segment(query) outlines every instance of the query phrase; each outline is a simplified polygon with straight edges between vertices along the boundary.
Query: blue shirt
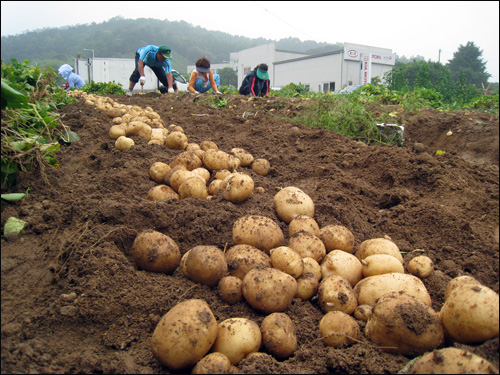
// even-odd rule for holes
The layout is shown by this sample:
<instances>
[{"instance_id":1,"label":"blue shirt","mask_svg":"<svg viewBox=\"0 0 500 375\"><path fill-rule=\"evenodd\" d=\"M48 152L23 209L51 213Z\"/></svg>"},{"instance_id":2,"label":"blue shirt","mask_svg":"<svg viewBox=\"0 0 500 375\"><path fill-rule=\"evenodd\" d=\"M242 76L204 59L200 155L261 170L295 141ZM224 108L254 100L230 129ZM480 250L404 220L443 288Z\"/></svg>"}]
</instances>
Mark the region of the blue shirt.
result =
<instances>
[{"instance_id":1,"label":"blue shirt","mask_svg":"<svg viewBox=\"0 0 500 375\"><path fill-rule=\"evenodd\" d=\"M78 75L72 72L68 75L67 81L69 85L68 89L74 87L78 88L82 87L85 83L83 79Z\"/></svg>"},{"instance_id":2,"label":"blue shirt","mask_svg":"<svg viewBox=\"0 0 500 375\"><path fill-rule=\"evenodd\" d=\"M163 67L166 73L170 73L172 69L171 70L171 66L170 59L167 58L164 62L157 60L156 55L160 47L153 45L149 45L140 48L136 51L139 55L139 57L148 67Z\"/></svg>"}]
</instances>

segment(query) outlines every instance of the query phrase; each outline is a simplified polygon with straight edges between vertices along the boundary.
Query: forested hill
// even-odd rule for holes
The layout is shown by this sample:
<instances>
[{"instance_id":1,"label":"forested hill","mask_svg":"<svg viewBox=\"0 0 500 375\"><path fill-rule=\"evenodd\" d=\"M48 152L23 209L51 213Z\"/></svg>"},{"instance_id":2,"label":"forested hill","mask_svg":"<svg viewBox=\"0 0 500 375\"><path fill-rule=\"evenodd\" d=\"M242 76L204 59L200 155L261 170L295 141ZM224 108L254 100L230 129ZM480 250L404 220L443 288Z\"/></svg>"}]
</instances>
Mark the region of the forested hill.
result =
<instances>
[{"instance_id":1,"label":"forested hill","mask_svg":"<svg viewBox=\"0 0 500 375\"><path fill-rule=\"evenodd\" d=\"M185 72L186 66L194 64L198 58L205 56L213 63L221 63L229 60L229 53L268 43L272 40L262 38L254 39L216 31L211 31L190 24L184 21L173 21L144 18L134 20L115 17L105 22L55 28L47 28L16 35L1 38L1 58L4 63L8 63L13 57L19 61L28 60L43 67L51 66L56 68L65 62L73 65L75 55L79 54L83 57L91 57L93 49L95 57L133 58L137 48L150 44L171 46L173 55L172 62L173 68L181 72ZM278 49L288 50L313 54L337 50L343 47L341 43L335 45L310 41L303 42L296 38L286 38L276 42Z\"/></svg>"}]
</instances>

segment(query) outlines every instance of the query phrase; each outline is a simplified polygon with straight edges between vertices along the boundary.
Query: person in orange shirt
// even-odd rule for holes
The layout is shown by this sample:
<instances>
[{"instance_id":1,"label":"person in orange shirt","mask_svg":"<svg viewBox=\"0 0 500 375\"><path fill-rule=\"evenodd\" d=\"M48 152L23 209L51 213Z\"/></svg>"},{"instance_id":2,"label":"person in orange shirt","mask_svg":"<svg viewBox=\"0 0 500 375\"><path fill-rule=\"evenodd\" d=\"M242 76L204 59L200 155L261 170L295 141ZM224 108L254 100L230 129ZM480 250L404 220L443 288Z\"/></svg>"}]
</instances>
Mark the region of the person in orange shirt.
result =
<instances>
[{"instance_id":1,"label":"person in orange shirt","mask_svg":"<svg viewBox=\"0 0 500 375\"><path fill-rule=\"evenodd\" d=\"M208 91L211 87L214 93L220 94L218 88L220 84L220 76L217 74L213 74L210 68L210 61L205 57L196 60L195 69L192 73L189 81L188 90L193 93L203 93Z\"/></svg>"}]
</instances>

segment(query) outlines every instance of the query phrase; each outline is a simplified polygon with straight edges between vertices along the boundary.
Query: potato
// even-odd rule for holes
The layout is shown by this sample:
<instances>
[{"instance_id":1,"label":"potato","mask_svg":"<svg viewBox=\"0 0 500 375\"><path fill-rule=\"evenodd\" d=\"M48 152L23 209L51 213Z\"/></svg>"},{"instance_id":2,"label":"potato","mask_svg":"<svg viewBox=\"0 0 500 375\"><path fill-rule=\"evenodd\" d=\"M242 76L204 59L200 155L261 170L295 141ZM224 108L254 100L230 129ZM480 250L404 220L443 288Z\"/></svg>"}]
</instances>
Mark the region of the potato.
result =
<instances>
[{"instance_id":1,"label":"potato","mask_svg":"<svg viewBox=\"0 0 500 375\"><path fill-rule=\"evenodd\" d=\"M408 363L399 373L404 374L498 374L499 370L491 363L480 356L455 347L447 347L449 348L438 349L416 358Z\"/></svg>"},{"instance_id":2,"label":"potato","mask_svg":"<svg viewBox=\"0 0 500 375\"><path fill-rule=\"evenodd\" d=\"M190 177L183 181L179 187L178 192L181 199L192 197L203 199L206 199L208 195L208 190L206 184L206 182L203 177L197 175L193 175L195 176Z\"/></svg>"},{"instance_id":3,"label":"potato","mask_svg":"<svg viewBox=\"0 0 500 375\"><path fill-rule=\"evenodd\" d=\"M150 142L154 142L155 144L164 145L164 142L167 134L164 128L152 128L151 133Z\"/></svg>"},{"instance_id":4,"label":"potato","mask_svg":"<svg viewBox=\"0 0 500 375\"><path fill-rule=\"evenodd\" d=\"M292 236L293 234L302 230L306 231L318 237L319 237L320 231L319 226L315 220L309 216L305 215L297 215L289 224L289 236Z\"/></svg>"},{"instance_id":5,"label":"potato","mask_svg":"<svg viewBox=\"0 0 500 375\"><path fill-rule=\"evenodd\" d=\"M218 147L216 143L211 141L204 141L200 143L200 146L201 150L206 151L211 149L218 150Z\"/></svg>"},{"instance_id":6,"label":"potato","mask_svg":"<svg viewBox=\"0 0 500 375\"><path fill-rule=\"evenodd\" d=\"M252 170L257 174L261 176L266 176L269 174L270 170L270 165L269 161L265 159L259 158L260 159L255 159L251 165Z\"/></svg>"},{"instance_id":7,"label":"potato","mask_svg":"<svg viewBox=\"0 0 500 375\"><path fill-rule=\"evenodd\" d=\"M182 150L186 148L188 143L188 139L186 135L182 132L178 131L171 131L173 132L169 133L165 139L164 145L169 149Z\"/></svg>"},{"instance_id":8,"label":"potato","mask_svg":"<svg viewBox=\"0 0 500 375\"><path fill-rule=\"evenodd\" d=\"M216 179L209 184L208 189L208 194L211 195L217 195L219 192L221 188L222 180Z\"/></svg>"},{"instance_id":9,"label":"potato","mask_svg":"<svg viewBox=\"0 0 500 375\"><path fill-rule=\"evenodd\" d=\"M106 113L108 117L113 118L121 116L121 112L119 108L110 108Z\"/></svg>"},{"instance_id":10,"label":"potato","mask_svg":"<svg viewBox=\"0 0 500 375\"><path fill-rule=\"evenodd\" d=\"M237 219L233 225L232 232L232 239L234 244L246 244L251 245L269 254L270 249L283 245L284 239L284 235L280 227L271 219L267 217L258 215L247 215Z\"/></svg>"},{"instance_id":11,"label":"potato","mask_svg":"<svg viewBox=\"0 0 500 375\"><path fill-rule=\"evenodd\" d=\"M183 255L182 255L180 263L180 269L184 276L188 277L188 273L186 267L186 260L189 255L190 250L189 250Z\"/></svg>"},{"instance_id":12,"label":"potato","mask_svg":"<svg viewBox=\"0 0 500 375\"><path fill-rule=\"evenodd\" d=\"M171 132L177 132L184 133L184 129L180 126L174 124L170 124L168 127L168 131Z\"/></svg>"},{"instance_id":13,"label":"potato","mask_svg":"<svg viewBox=\"0 0 500 375\"><path fill-rule=\"evenodd\" d=\"M322 241L317 237L308 232L300 231L290 236L288 246L294 249L300 254L302 258L309 257L314 259L319 263L321 263L326 254L326 250L324 245Z\"/></svg>"},{"instance_id":14,"label":"potato","mask_svg":"<svg viewBox=\"0 0 500 375\"><path fill-rule=\"evenodd\" d=\"M425 286L421 280L413 275L398 273L389 273L367 277L361 280L355 285L354 290L358 299L358 304L369 304L375 306L377 299L390 292L403 291L419 300L428 306L432 306L431 298Z\"/></svg>"},{"instance_id":15,"label":"potato","mask_svg":"<svg viewBox=\"0 0 500 375\"><path fill-rule=\"evenodd\" d=\"M407 266L408 272L417 277L422 278L428 277L433 271L434 265L433 261L429 257L421 255L411 259Z\"/></svg>"},{"instance_id":16,"label":"potato","mask_svg":"<svg viewBox=\"0 0 500 375\"><path fill-rule=\"evenodd\" d=\"M296 279L297 281L297 288L296 297L297 297L303 300L308 300L317 294L319 285L319 281L313 273L309 272L304 273Z\"/></svg>"},{"instance_id":17,"label":"potato","mask_svg":"<svg viewBox=\"0 0 500 375\"><path fill-rule=\"evenodd\" d=\"M239 244L228 249L225 254L226 260L228 267L229 273L233 276L237 277L242 280L248 271L260 264L271 267L272 265L270 256L252 245L243 244Z\"/></svg>"},{"instance_id":18,"label":"potato","mask_svg":"<svg viewBox=\"0 0 500 375\"><path fill-rule=\"evenodd\" d=\"M277 214L279 218L288 224L298 215L306 215L310 217L314 217L314 204L311 198L303 191L296 187L290 186L282 189L274 195L273 202Z\"/></svg>"},{"instance_id":19,"label":"potato","mask_svg":"<svg viewBox=\"0 0 500 375\"><path fill-rule=\"evenodd\" d=\"M375 238L373 239L366 240L361 243L358 249L355 253L356 257L361 260L365 258L370 255L379 254L386 254L391 255L398 259L402 264L404 263L403 258L401 254L399 249L395 243L388 239L384 238Z\"/></svg>"},{"instance_id":20,"label":"potato","mask_svg":"<svg viewBox=\"0 0 500 375\"><path fill-rule=\"evenodd\" d=\"M181 257L179 248L176 242L168 236L153 230L147 230L140 233L134 240L132 248L132 255L137 265L142 269L147 271L171 274L175 271L180 264Z\"/></svg>"},{"instance_id":21,"label":"potato","mask_svg":"<svg viewBox=\"0 0 500 375\"><path fill-rule=\"evenodd\" d=\"M150 177L156 182L161 183L163 183L164 180L166 175L171 169L171 168L168 164L161 162L154 162L150 168L149 173Z\"/></svg>"},{"instance_id":22,"label":"potato","mask_svg":"<svg viewBox=\"0 0 500 375\"><path fill-rule=\"evenodd\" d=\"M198 299L191 299L179 303L172 308L161 318L154 331L152 336L151 347L153 354L160 360L162 364L173 370L180 370L194 365L207 354L214 343L218 333L218 327L217 322L209 306L204 300Z\"/></svg>"},{"instance_id":23,"label":"potato","mask_svg":"<svg viewBox=\"0 0 500 375\"><path fill-rule=\"evenodd\" d=\"M147 198L149 200L159 201L160 200L176 200L180 199L180 196L171 187L164 185L158 185L153 187L148 191Z\"/></svg>"},{"instance_id":24,"label":"potato","mask_svg":"<svg viewBox=\"0 0 500 375\"><path fill-rule=\"evenodd\" d=\"M319 324L319 329L322 340L327 345L336 348L340 348L348 346L356 342L360 338L361 334L359 326L355 319L349 315L341 311L330 311L324 315Z\"/></svg>"},{"instance_id":25,"label":"potato","mask_svg":"<svg viewBox=\"0 0 500 375\"><path fill-rule=\"evenodd\" d=\"M254 187L254 183L253 179L249 176L245 174L241 173L233 173L224 179L221 183L222 198L229 201L233 203L240 203L246 200L252 195Z\"/></svg>"},{"instance_id":26,"label":"potato","mask_svg":"<svg viewBox=\"0 0 500 375\"><path fill-rule=\"evenodd\" d=\"M209 286L213 286L217 285L220 279L226 275L228 269L224 254L218 247L207 245L199 245L190 249L189 254L186 259L185 263L185 267L188 274L188 278L194 282L203 284Z\"/></svg>"},{"instance_id":27,"label":"potato","mask_svg":"<svg viewBox=\"0 0 500 375\"><path fill-rule=\"evenodd\" d=\"M188 145L187 145L185 150L188 151L194 151L201 150L201 148L199 144L195 143L188 143Z\"/></svg>"},{"instance_id":28,"label":"potato","mask_svg":"<svg viewBox=\"0 0 500 375\"><path fill-rule=\"evenodd\" d=\"M202 177L205 181L207 184L210 179L211 176L209 171L205 168L203 167L200 167L193 169L192 172L197 174Z\"/></svg>"},{"instance_id":29,"label":"potato","mask_svg":"<svg viewBox=\"0 0 500 375\"><path fill-rule=\"evenodd\" d=\"M265 317L262 322L260 327L262 338L262 343L268 352L278 359L282 360L291 356L297 348L297 339L295 325L288 315L284 313L276 312Z\"/></svg>"},{"instance_id":30,"label":"potato","mask_svg":"<svg viewBox=\"0 0 500 375\"><path fill-rule=\"evenodd\" d=\"M151 136L152 128L148 125L143 122L139 121L132 121L127 123L125 128L126 134L128 137L133 136L140 136L148 140L152 137Z\"/></svg>"},{"instance_id":31,"label":"potato","mask_svg":"<svg viewBox=\"0 0 500 375\"><path fill-rule=\"evenodd\" d=\"M322 279L321 267L319 263L314 259L310 257L304 257L303 260L304 265L304 269L303 273L312 273L314 276L318 281Z\"/></svg>"},{"instance_id":32,"label":"potato","mask_svg":"<svg viewBox=\"0 0 500 375\"><path fill-rule=\"evenodd\" d=\"M367 257L361 261L363 277L373 276L388 273L404 273L404 267L400 261L396 258L391 255L385 254L375 254Z\"/></svg>"},{"instance_id":33,"label":"potato","mask_svg":"<svg viewBox=\"0 0 500 375\"><path fill-rule=\"evenodd\" d=\"M471 276L466 275L460 276L456 277L449 282L445 291L445 298L444 296L445 302L453 290L459 286L465 285L468 284L477 285L481 285L481 284L478 280Z\"/></svg>"},{"instance_id":34,"label":"potato","mask_svg":"<svg viewBox=\"0 0 500 375\"><path fill-rule=\"evenodd\" d=\"M467 284L454 288L441 308L440 315L447 333L454 340L466 344L480 343L499 335L499 295L491 289L485 286Z\"/></svg>"},{"instance_id":35,"label":"potato","mask_svg":"<svg viewBox=\"0 0 500 375\"><path fill-rule=\"evenodd\" d=\"M170 175L169 183L173 190L174 190L179 193L179 188L181 184L189 178L194 177L196 177L196 174L191 171L190 171L183 169L179 169L174 172Z\"/></svg>"},{"instance_id":36,"label":"potato","mask_svg":"<svg viewBox=\"0 0 500 375\"><path fill-rule=\"evenodd\" d=\"M229 159L228 169L234 172L240 167L241 163L240 159L230 154L228 154L228 161Z\"/></svg>"},{"instance_id":37,"label":"potato","mask_svg":"<svg viewBox=\"0 0 500 375\"><path fill-rule=\"evenodd\" d=\"M254 309L267 314L284 311L290 305L297 290L297 281L291 276L277 269L269 268L260 265L247 272L243 280L243 295L245 299Z\"/></svg>"},{"instance_id":38,"label":"potato","mask_svg":"<svg viewBox=\"0 0 500 375\"><path fill-rule=\"evenodd\" d=\"M187 171L187 169L182 165L176 165L176 166L170 169L165 176L164 180L163 182L168 185L170 185L170 179L173 173L174 173L179 170L183 170Z\"/></svg>"},{"instance_id":39,"label":"potato","mask_svg":"<svg viewBox=\"0 0 500 375\"><path fill-rule=\"evenodd\" d=\"M211 171L225 169L229 169L229 155L224 151L213 149L206 150L202 161L206 168Z\"/></svg>"},{"instance_id":40,"label":"potato","mask_svg":"<svg viewBox=\"0 0 500 375\"><path fill-rule=\"evenodd\" d=\"M341 311L349 315L353 313L358 304L356 296L348 280L338 275L332 275L325 278L320 282L318 290L318 301L321 308L324 313L331 311Z\"/></svg>"},{"instance_id":41,"label":"potato","mask_svg":"<svg viewBox=\"0 0 500 375\"><path fill-rule=\"evenodd\" d=\"M221 278L218 284L218 291L219 295L227 304L232 305L239 302L243 299L242 288L242 280L235 276L226 276Z\"/></svg>"},{"instance_id":42,"label":"potato","mask_svg":"<svg viewBox=\"0 0 500 375\"><path fill-rule=\"evenodd\" d=\"M196 156L194 152L190 151L185 151L178 154L171 162L169 167L173 167L177 165L184 165L188 171L192 171L194 169L201 167L203 164L201 160Z\"/></svg>"},{"instance_id":43,"label":"potato","mask_svg":"<svg viewBox=\"0 0 500 375\"><path fill-rule=\"evenodd\" d=\"M358 305L355 310L354 313L354 317L359 320L364 321L366 322L371 316L373 312L373 308L375 308L371 305L365 304L361 305Z\"/></svg>"},{"instance_id":44,"label":"potato","mask_svg":"<svg viewBox=\"0 0 500 375\"><path fill-rule=\"evenodd\" d=\"M126 136L125 125L123 124L119 124L111 127L109 131L109 135L111 139L115 139L115 140L121 136Z\"/></svg>"},{"instance_id":45,"label":"potato","mask_svg":"<svg viewBox=\"0 0 500 375\"><path fill-rule=\"evenodd\" d=\"M132 139L125 136L120 136L116 139L115 144L115 148L121 151L127 150L131 148L134 144L134 142Z\"/></svg>"},{"instance_id":46,"label":"potato","mask_svg":"<svg viewBox=\"0 0 500 375\"><path fill-rule=\"evenodd\" d=\"M321 228L320 232L318 237L322 240L325 246L327 253L333 250L341 250L348 253L351 253L354 247L355 240L353 234L347 227L340 225L328 225Z\"/></svg>"},{"instance_id":47,"label":"potato","mask_svg":"<svg viewBox=\"0 0 500 375\"><path fill-rule=\"evenodd\" d=\"M354 287L362 278L362 264L355 256L342 250L332 250L326 255L321 263L321 270L323 279L331 275L338 275L343 277L348 280L351 286Z\"/></svg>"},{"instance_id":48,"label":"potato","mask_svg":"<svg viewBox=\"0 0 500 375\"><path fill-rule=\"evenodd\" d=\"M259 325L255 322L249 319L236 317L224 320L218 324L217 335L215 342L211 350L217 352L225 354L233 365L237 365L247 354L258 351L261 345L262 337Z\"/></svg>"},{"instance_id":49,"label":"potato","mask_svg":"<svg viewBox=\"0 0 500 375\"><path fill-rule=\"evenodd\" d=\"M225 354L216 352L205 355L194 367L191 372L191 374L231 374L235 373L234 368L229 359Z\"/></svg>"},{"instance_id":50,"label":"potato","mask_svg":"<svg viewBox=\"0 0 500 375\"><path fill-rule=\"evenodd\" d=\"M251 165L254 160L254 158L250 153L245 150L241 148L232 148L230 152L236 157L240 160L241 166L246 167L250 165Z\"/></svg>"},{"instance_id":51,"label":"potato","mask_svg":"<svg viewBox=\"0 0 500 375\"><path fill-rule=\"evenodd\" d=\"M407 293L403 293L396 291L384 295L377 302L374 308L373 313L367 322L365 328L365 333L366 337L379 346L385 351L392 353L413 356L419 355L439 347L444 341L444 329L438 314L429 306L423 303Z\"/></svg>"},{"instance_id":52,"label":"potato","mask_svg":"<svg viewBox=\"0 0 500 375\"><path fill-rule=\"evenodd\" d=\"M270 250L270 255L272 267L280 270L290 275L295 278L298 278L302 274L304 267L303 261L301 256L293 249L289 247L285 246L281 246Z\"/></svg>"}]
</instances>

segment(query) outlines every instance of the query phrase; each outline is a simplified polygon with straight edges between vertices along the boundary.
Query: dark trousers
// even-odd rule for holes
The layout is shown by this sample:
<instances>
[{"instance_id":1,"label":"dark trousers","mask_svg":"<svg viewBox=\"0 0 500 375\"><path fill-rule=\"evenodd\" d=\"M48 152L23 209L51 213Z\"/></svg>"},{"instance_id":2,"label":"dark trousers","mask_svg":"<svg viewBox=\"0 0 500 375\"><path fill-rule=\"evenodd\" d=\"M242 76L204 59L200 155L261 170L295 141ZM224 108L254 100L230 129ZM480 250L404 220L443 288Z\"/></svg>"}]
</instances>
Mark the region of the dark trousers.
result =
<instances>
[{"instance_id":1,"label":"dark trousers","mask_svg":"<svg viewBox=\"0 0 500 375\"><path fill-rule=\"evenodd\" d=\"M156 76L163 85L168 88L168 84L167 77L165 71L163 67L150 67L153 71ZM130 77L130 81L134 83L138 82L140 78L140 74L138 70L138 63L140 55L136 52L135 59L135 69L131 75Z\"/></svg>"}]
</instances>

